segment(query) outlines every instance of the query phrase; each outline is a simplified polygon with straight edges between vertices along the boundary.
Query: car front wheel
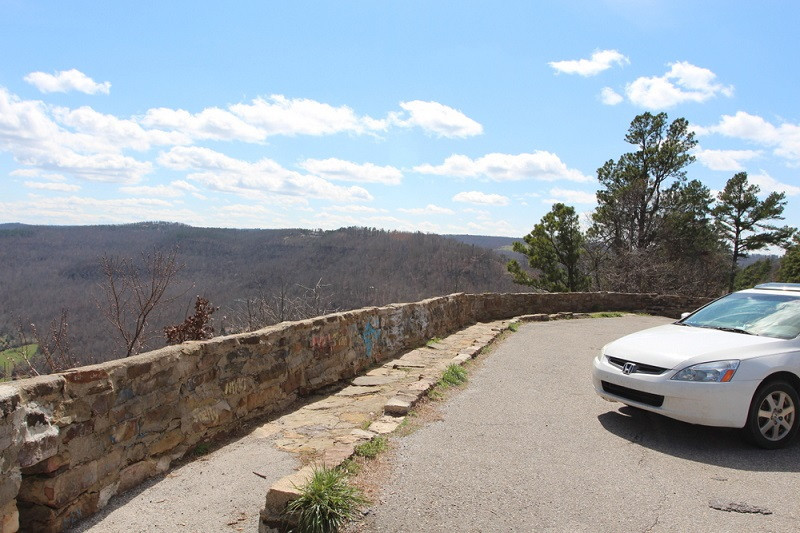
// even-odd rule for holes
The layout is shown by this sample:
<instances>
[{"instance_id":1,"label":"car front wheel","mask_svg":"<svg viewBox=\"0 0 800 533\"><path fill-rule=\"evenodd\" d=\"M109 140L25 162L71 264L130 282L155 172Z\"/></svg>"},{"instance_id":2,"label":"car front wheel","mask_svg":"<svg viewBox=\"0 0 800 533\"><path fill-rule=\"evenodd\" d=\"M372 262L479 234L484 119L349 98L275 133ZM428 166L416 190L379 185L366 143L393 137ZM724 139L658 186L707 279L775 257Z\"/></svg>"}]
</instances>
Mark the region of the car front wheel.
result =
<instances>
[{"instance_id":1,"label":"car front wheel","mask_svg":"<svg viewBox=\"0 0 800 533\"><path fill-rule=\"evenodd\" d=\"M753 443L760 447L768 449L776 449L786 446L794 437L798 430L797 410L800 406L800 400L797 392L791 384L782 380L775 380L764 384L755 394L752 401L747 422L746 431Z\"/></svg>"}]
</instances>

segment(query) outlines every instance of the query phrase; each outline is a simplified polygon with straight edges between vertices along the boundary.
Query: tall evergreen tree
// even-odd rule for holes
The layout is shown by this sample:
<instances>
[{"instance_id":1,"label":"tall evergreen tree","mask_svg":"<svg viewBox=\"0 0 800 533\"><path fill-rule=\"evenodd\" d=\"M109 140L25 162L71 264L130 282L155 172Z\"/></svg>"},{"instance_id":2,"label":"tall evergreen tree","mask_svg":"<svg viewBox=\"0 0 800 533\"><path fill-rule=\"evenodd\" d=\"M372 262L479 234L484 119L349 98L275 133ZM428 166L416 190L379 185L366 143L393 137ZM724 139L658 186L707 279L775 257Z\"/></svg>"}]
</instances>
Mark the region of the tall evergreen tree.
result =
<instances>
[{"instance_id":1,"label":"tall evergreen tree","mask_svg":"<svg viewBox=\"0 0 800 533\"><path fill-rule=\"evenodd\" d=\"M588 289L589 279L581 270L579 262L583 249L585 239L580 229L578 216L573 207L556 202L550 210L524 239L525 243L515 242L513 246L514 251L527 256L530 267L541 273L533 277L523 270L516 260L510 261L507 266L516 283L531 286L553 292L572 292Z\"/></svg>"},{"instance_id":2,"label":"tall evergreen tree","mask_svg":"<svg viewBox=\"0 0 800 533\"><path fill-rule=\"evenodd\" d=\"M636 117L631 123L625 140L636 147L636 151L624 154L616 161L609 160L596 172L602 188L597 193L598 207L592 216L593 222L592 235L616 252L647 249L656 240L664 219L665 208L664 199L667 190L675 183L682 184L685 180L685 167L695 160L690 151L697 144L685 118L678 118L668 125L666 113L653 114L645 113Z\"/></svg>"},{"instance_id":3,"label":"tall evergreen tree","mask_svg":"<svg viewBox=\"0 0 800 533\"><path fill-rule=\"evenodd\" d=\"M789 241L796 230L787 226L779 227L769 223L776 220L783 220L782 214L786 204L785 193L772 192L763 201L758 198L760 189L757 185L749 183L747 173L742 171L729 179L724 188L718 195L716 204L712 211L722 237L730 244L731 250L728 288L731 292L734 289L738 260L747 256L749 252L761 250L771 245L788 246Z\"/></svg>"}]
</instances>

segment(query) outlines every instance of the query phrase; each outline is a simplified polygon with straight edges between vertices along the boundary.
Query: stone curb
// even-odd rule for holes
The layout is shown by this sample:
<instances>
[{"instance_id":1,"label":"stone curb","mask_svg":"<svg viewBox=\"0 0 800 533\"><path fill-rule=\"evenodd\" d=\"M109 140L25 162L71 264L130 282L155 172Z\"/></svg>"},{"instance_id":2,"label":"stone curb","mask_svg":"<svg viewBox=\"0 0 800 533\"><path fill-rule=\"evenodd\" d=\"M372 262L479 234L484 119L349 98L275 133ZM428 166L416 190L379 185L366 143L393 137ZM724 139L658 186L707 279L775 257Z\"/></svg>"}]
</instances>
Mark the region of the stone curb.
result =
<instances>
[{"instance_id":1,"label":"stone curb","mask_svg":"<svg viewBox=\"0 0 800 533\"><path fill-rule=\"evenodd\" d=\"M310 480L316 467L335 468L353 456L356 447L381 435L391 433L401 424L409 412L436 384L447 366L454 364L462 365L475 357L515 323L580 318L588 318L588 313L563 313L525 315L509 320L502 320L484 324L488 330L473 338L471 343L456 350L452 357L426 358L426 353L447 351L445 346L435 345L422 347L408 352L399 358L385 363L382 368L419 373L419 379L400 388L383 404L382 415L371 420L367 429L355 429L350 432L348 442L333 446L323 451L321 460L314 465L306 465L296 472L279 480L270 487L265 497L265 505L260 514L259 533L270 533L282 531L291 525L285 514L286 505L300 495L300 488ZM354 378L348 386L333 396L349 398L353 401L369 392L370 387L392 383L388 377L366 375ZM446 345L451 338L480 325L476 325L456 333L442 340L441 344Z\"/></svg>"}]
</instances>

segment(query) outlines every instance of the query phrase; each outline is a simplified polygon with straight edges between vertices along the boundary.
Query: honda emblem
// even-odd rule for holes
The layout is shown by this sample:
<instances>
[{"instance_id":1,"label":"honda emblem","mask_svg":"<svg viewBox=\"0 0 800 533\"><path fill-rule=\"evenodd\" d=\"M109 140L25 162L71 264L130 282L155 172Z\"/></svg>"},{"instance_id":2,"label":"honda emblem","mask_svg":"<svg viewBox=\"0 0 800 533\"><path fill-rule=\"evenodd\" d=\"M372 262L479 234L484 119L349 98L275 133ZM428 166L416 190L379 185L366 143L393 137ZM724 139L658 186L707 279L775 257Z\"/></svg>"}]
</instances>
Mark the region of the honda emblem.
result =
<instances>
[{"instance_id":1,"label":"honda emblem","mask_svg":"<svg viewBox=\"0 0 800 533\"><path fill-rule=\"evenodd\" d=\"M626 362L624 365L622 370L623 374L628 375L635 372L637 367L638 366L634 363L630 362Z\"/></svg>"}]
</instances>

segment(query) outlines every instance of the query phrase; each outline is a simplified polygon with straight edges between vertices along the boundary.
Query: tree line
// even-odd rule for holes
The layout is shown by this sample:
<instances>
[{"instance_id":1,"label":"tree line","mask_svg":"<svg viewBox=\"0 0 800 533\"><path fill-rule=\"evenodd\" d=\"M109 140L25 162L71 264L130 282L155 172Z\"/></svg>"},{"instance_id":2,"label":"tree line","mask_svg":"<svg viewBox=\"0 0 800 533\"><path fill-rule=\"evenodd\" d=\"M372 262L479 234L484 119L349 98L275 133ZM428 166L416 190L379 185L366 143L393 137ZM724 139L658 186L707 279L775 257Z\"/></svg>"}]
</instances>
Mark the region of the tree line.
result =
<instances>
[{"instance_id":1,"label":"tree line","mask_svg":"<svg viewBox=\"0 0 800 533\"><path fill-rule=\"evenodd\" d=\"M213 334L228 334L347 309L414 301L455 292L515 292L520 290L505 273L505 259L491 250L432 234L385 231L369 228L344 228L333 231L289 229L279 230L246 230L192 227L170 223L144 223L132 225L67 227L0 224L0 353L9 348L27 347L32 365L19 360L20 350L14 350L17 374L41 373L133 355L171 343Z\"/></svg>"},{"instance_id":2,"label":"tree line","mask_svg":"<svg viewBox=\"0 0 800 533\"><path fill-rule=\"evenodd\" d=\"M800 282L800 239L795 228L778 225L786 205L785 193L772 192L760 200L760 187L749 182L746 172L735 173L715 198L701 181L687 178L687 167L696 160L692 152L698 143L685 118L679 118L669 123L667 113L644 113L633 118L625 138L635 149L603 164L596 172L600 188L596 193L597 205L584 232L574 207L557 202L522 241L514 243L514 250L526 256L530 270L523 268L517 260L508 261L507 268L516 283L549 291L609 290L614 291L677 293L692 295L715 296L764 281ZM742 269L739 262L750 253L778 246L787 252L780 261L763 260Z\"/></svg>"}]
</instances>

